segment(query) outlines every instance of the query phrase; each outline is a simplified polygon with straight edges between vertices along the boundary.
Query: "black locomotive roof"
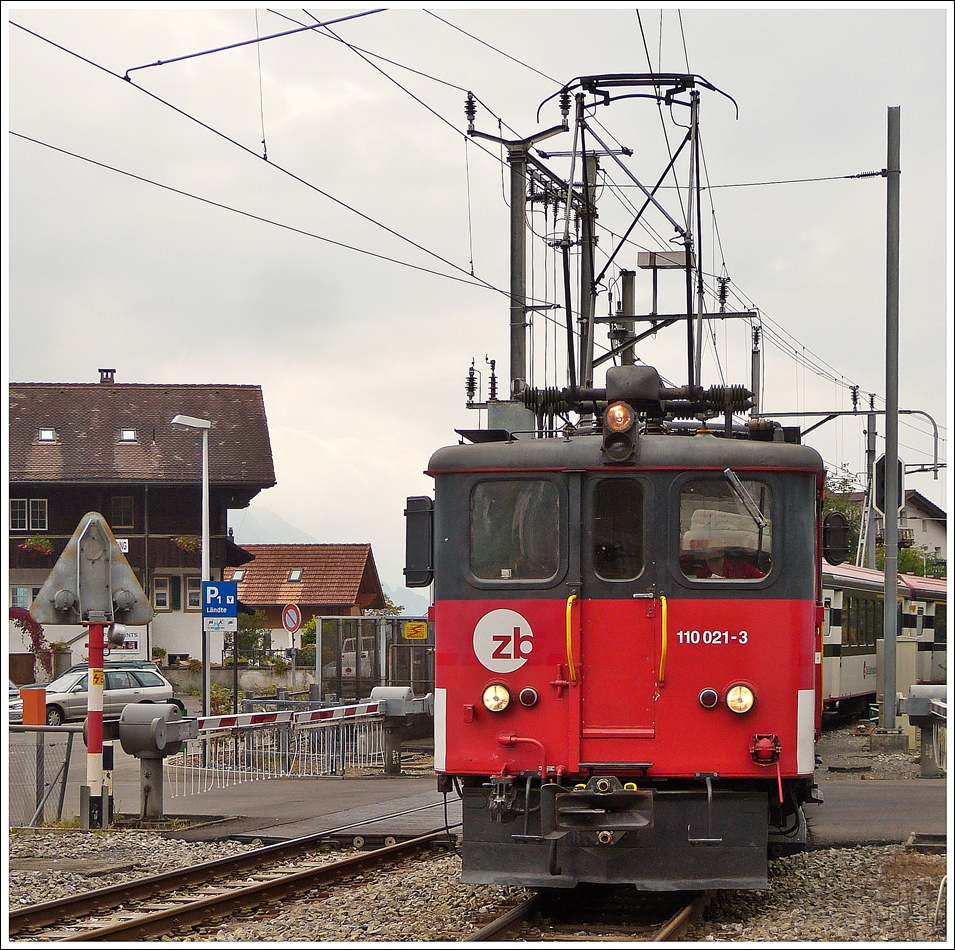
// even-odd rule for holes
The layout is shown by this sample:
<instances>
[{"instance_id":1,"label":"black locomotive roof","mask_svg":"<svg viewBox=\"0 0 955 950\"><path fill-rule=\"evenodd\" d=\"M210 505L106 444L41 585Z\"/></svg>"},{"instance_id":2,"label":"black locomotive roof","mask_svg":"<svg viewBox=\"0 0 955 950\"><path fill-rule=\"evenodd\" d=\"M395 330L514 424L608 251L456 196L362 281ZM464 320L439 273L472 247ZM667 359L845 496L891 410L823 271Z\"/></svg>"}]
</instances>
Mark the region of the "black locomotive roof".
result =
<instances>
[{"instance_id":1,"label":"black locomotive roof","mask_svg":"<svg viewBox=\"0 0 955 950\"><path fill-rule=\"evenodd\" d=\"M822 458L817 451L807 446L789 443L727 439L710 435L681 436L669 435L640 435L632 463L621 465L605 465L600 452L602 440L598 433L565 438L529 439L449 446L437 450L430 459L428 475L481 471L532 471L674 469L775 469L820 472L824 469Z\"/></svg>"}]
</instances>

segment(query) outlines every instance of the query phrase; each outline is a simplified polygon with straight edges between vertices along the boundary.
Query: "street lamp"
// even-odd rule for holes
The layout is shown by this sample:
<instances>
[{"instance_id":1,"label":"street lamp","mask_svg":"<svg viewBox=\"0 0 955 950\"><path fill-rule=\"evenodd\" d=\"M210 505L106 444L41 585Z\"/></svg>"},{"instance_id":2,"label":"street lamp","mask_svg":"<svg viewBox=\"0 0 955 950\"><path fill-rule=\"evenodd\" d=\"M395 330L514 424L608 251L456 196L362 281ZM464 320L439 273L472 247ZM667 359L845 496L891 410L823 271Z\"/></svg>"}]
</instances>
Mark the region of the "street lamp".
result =
<instances>
[{"instance_id":1,"label":"street lamp","mask_svg":"<svg viewBox=\"0 0 955 950\"><path fill-rule=\"evenodd\" d=\"M209 420L178 414L172 420L172 425L177 428L198 430L202 431L202 463L201 542L201 581L206 582L210 581L209 510L209 475L208 452L208 434L212 424ZM201 650L202 664L201 705L203 718L209 716L210 680L210 662L206 632L203 623L201 634Z\"/></svg>"}]
</instances>

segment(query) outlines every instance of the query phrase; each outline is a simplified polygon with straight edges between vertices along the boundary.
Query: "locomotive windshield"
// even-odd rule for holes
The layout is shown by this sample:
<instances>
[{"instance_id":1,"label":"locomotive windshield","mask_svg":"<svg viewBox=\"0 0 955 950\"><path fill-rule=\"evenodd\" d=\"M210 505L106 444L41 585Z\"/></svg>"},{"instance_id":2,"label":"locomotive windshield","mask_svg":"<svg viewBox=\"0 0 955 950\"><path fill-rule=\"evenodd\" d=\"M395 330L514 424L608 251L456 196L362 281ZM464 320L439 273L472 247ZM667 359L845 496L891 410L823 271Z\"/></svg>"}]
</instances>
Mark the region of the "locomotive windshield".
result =
<instances>
[{"instance_id":1,"label":"locomotive windshield","mask_svg":"<svg viewBox=\"0 0 955 950\"><path fill-rule=\"evenodd\" d=\"M765 483L744 479L740 483L745 491L742 497L731 482L699 479L688 481L680 492L680 566L685 576L695 579L732 580L760 579L769 572L772 561L772 522L771 491ZM754 503L758 511L750 511L744 502Z\"/></svg>"},{"instance_id":2,"label":"locomotive windshield","mask_svg":"<svg viewBox=\"0 0 955 950\"><path fill-rule=\"evenodd\" d=\"M553 482L536 479L482 481L473 488L470 501L470 568L473 575L481 580L545 580L557 573L560 562L559 491Z\"/></svg>"}]
</instances>

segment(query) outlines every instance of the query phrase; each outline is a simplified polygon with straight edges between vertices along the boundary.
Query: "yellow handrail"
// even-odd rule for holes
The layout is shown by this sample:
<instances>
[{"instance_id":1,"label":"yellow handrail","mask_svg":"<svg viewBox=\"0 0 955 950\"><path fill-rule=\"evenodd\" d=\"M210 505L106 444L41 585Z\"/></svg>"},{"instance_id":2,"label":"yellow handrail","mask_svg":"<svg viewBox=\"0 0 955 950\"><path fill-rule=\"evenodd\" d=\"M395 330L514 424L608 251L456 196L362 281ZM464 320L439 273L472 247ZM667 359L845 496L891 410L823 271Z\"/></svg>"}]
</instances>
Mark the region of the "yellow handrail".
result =
<instances>
[{"instance_id":1,"label":"yellow handrail","mask_svg":"<svg viewBox=\"0 0 955 950\"><path fill-rule=\"evenodd\" d=\"M665 597L661 595L661 655L658 680L659 685L663 685L665 677L665 665L667 653L667 602Z\"/></svg>"},{"instance_id":2,"label":"yellow handrail","mask_svg":"<svg viewBox=\"0 0 955 950\"><path fill-rule=\"evenodd\" d=\"M577 598L576 594L571 594L568 598L566 606L566 648L570 682L576 683L576 676L572 654L572 615L573 603Z\"/></svg>"}]
</instances>

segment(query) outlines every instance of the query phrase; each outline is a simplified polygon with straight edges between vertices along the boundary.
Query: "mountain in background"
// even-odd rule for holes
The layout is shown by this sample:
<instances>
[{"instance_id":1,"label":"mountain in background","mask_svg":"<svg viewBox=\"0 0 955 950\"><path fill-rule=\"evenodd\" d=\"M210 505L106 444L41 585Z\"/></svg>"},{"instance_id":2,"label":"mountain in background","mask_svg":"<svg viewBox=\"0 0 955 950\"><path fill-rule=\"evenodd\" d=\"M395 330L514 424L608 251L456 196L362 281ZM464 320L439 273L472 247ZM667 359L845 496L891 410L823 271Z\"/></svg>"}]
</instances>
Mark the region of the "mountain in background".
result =
<instances>
[{"instance_id":1,"label":"mountain in background","mask_svg":"<svg viewBox=\"0 0 955 950\"><path fill-rule=\"evenodd\" d=\"M286 521L267 508L259 506L251 506L244 509L229 512L230 526L233 530L235 543L239 544L322 543L315 538Z\"/></svg>"},{"instance_id":2,"label":"mountain in background","mask_svg":"<svg viewBox=\"0 0 955 950\"><path fill-rule=\"evenodd\" d=\"M383 582L381 584L383 592L387 594L393 603L403 605L402 616L425 618L430 603L429 599L416 592L403 587L395 589Z\"/></svg>"},{"instance_id":3,"label":"mountain in background","mask_svg":"<svg viewBox=\"0 0 955 950\"><path fill-rule=\"evenodd\" d=\"M233 530L234 540L237 544L314 544L322 542L288 522L267 508L258 505L229 512L230 526ZM402 615L412 617L422 617L426 615L430 600L421 594L404 587L393 588L381 580L382 589L393 603L403 605Z\"/></svg>"}]
</instances>

